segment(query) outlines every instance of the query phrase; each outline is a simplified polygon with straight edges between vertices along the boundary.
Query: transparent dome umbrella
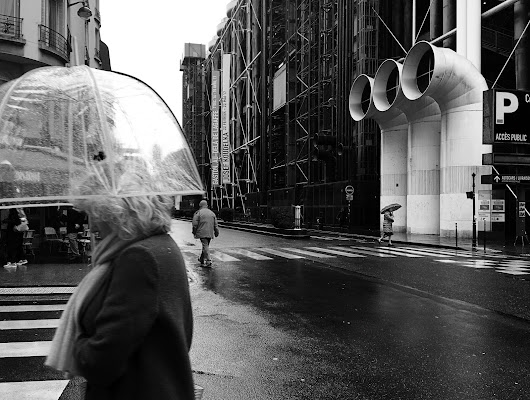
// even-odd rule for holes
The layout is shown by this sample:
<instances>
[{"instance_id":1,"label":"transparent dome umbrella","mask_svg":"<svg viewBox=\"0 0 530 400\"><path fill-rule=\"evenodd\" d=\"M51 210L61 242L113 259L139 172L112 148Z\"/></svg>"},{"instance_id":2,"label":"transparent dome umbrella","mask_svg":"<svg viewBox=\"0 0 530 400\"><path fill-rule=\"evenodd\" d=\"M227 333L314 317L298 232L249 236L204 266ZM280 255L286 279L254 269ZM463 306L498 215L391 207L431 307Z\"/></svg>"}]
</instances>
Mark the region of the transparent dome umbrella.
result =
<instances>
[{"instance_id":1,"label":"transparent dome umbrella","mask_svg":"<svg viewBox=\"0 0 530 400\"><path fill-rule=\"evenodd\" d=\"M203 194L204 191L194 158L178 122L163 100L148 85L133 77L124 74L94 69L84 66L70 67L43 67L28 72L19 78L0 86L0 208L35 205L58 205L91 196L75 190L87 176L96 174L103 159L111 178L105 177L104 184L109 196L133 196L145 194L172 195ZM114 165L116 170L141 173L146 183L144 187L123 185L118 172L114 177Z\"/></svg>"}]
</instances>

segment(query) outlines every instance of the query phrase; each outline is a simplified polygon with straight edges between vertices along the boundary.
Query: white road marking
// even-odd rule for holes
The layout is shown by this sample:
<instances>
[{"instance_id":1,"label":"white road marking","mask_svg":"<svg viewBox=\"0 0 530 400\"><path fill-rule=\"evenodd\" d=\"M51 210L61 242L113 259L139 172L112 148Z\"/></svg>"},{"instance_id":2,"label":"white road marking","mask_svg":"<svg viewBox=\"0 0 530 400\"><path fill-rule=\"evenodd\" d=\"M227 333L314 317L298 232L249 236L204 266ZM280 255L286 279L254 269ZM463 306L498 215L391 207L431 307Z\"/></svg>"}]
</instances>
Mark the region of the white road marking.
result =
<instances>
[{"instance_id":1,"label":"white road marking","mask_svg":"<svg viewBox=\"0 0 530 400\"><path fill-rule=\"evenodd\" d=\"M314 247L306 247L306 249L323 252L332 254L337 255L339 255L352 258L363 258L367 256L365 256L360 254L350 253L345 251L341 251L324 248Z\"/></svg>"},{"instance_id":2,"label":"white road marking","mask_svg":"<svg viewBox=\"0 0 530 400\"><path fill-rule=\"evenodd\" d=\"M4 287L0 288L0 295L27 295L50 294L72 294L76 287L74 286L69 286L67 287Z\"/></svg>"},{"instance_id":3,"label":"white road marking","mask_svg":"<svg viewBox=\"0 0 530 400\"><path fill-rule=\"evenodd\" d=\"M252 259L259 260L272 260L273 258L263 255L243 249L227 249L227 251L237 254L239 254Z\"/></svg>"},{"instance_id":4,"label":"white road marking","mask_svg":"<svg viewBox=\"0 0 530 400\"><path fill-rule=\"evenodd\" d=\"M268 248L259 248L258 250L285 258L290 259L299 259L304 258L304 257L288 253L282 252L281 251Z\"/></svg>"},{"instance_id":5,"label":"white road marking","mask_svg":"<svg viewBox=\"0 0 530 400\"><path fill-rule=\"evenodd\" d=\"M385 254L380 252L379 249L376 249L368 247L349 246L347 247L332 247L330 248L337 249L344 249L345 251L349 251L356 252L361 254L372 255L377 257L386 258L393 258L397 257L395 255Z\"/></svg>"},{"instance_id":6,"label":"white road marking","mask_svg":"<svg viewBox=\"0 0 530 400\"><path fill-rule=\"evenodd\" d=\"M57 328L59 321L59 319L37 319L33 320L12 320L0 321L0 330L11 330L15 329L19 330L28 329L42 329Z\"/></svg>"},{"instance_id":7,"label":"white road marking","mask_svg":"<svg viewBox=\"0 0 530 400\"><path fill-rule=\"evenodd\" d=\"M36 381L14 382L0 382L0 399L27 400L54 400L58 399L66 386L69 380L49 380L45 381Z\"/></svg>"},{"instance_id":8,"label":"white road marking","mask_svg":"<svg viewBox=\"0 0 530 400\"><path fill-rule=\"evenodd\" d=\"M46 356L49 352L51 341L36 341L34 342L16 342L0 343L0 358L23 357L27 357Z\"/></svg>"},{"instance_id":9,"label":"white road marking","mask_svg":"<svg viewBox=\"0 0 530 400\"><path fill-rule=\"evenodd\" d=\"M210 251L210 254L213 259L224 262L231 262L240 261L240 259L233 257L229 255L216 250L212 250L214 251Z\"/></svg>"},{"instance_id":10,"label":"white road marking","mask_svg":"<svg viewBox=\"0 0 530 400\"><path fill-rule=\"evenodd\" d=\"M60 311L65 310L66 304L42 304L40 305L10 305L0 306L0 312L23 312L44 311Z\"/></svg>"},{"instance_id":11,"label":"white road marking","mask_svg":"<svg viewBox=\"0 0 530 400\"><path fill-rule=\"evenodd\" d=\"M335 258L335 256L327 254L318 253L300 249L294 248L282 248L282 250L284 250L304 255L309 256L311 256L321 258Z\"/></svg>"}]
</instances>

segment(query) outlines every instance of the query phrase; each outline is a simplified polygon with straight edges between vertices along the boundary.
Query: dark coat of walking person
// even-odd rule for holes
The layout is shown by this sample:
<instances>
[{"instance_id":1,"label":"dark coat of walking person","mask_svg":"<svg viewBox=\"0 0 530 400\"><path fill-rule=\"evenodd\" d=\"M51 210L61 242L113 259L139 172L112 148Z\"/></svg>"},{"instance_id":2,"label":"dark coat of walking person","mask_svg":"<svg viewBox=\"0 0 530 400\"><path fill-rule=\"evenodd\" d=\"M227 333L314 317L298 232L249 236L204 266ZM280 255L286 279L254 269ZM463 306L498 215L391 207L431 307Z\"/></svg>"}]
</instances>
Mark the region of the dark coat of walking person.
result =
<instances>
[{"instance_id":1,"label":"dark coat of walking person","mask_svg":"<svg viewBox=\"0 0 530 400\"><path fill-rule=\"evenodd\" d=\"M15 229L25 222L26 226L26 230L28 229L27 224L27 218L22 208L11 208L9 210L7 219L6 236L7 263L3 266L7 268L25 264L27 263L27 261L23 247L23 243L24 231Z\"/></svg>"},{"instance_id":2,"label":"dark coat of walking person","mask_svg":"<svg viewBox=\"0 0 530 400\"><path fill-rule=\"evenodd\" d=\"M78 260L82 257L79 251L79 246L77 241L79 233L82 233L84 229L83 225L85 221L86 215L80 210L75 207L71 207L63 211L60 220L66 224L67 235L69 246L70 252L70 256L69 260L72 261Z\"/></svg>"},{"instance_id":3,"label":"dark coat of walking person","mask_svg":"<svg viewBox=\"0 0 530 400\"><path fill-rule=\"evenodd\" d=\"M202 246L202 251L198 260L201 264L202 267L211 267L212 263L210 256L209 246L211 240L219 235L218 222L215 213L208 209L208 204L206 200L201 200L199 204L199 210L195 212L192 221L192 232L195 238L200 239Z\"/></svg>"},{"instance_id":4,"label":"dark coat of walking person","mask_svg":"<svg viewBox=\"0 0 530 400\"><path fill-rule=\"evenodd\" d=\"M69 300L53 339L46 365L67 373L71 377L84 377L86 381L86 400L144 400L148 399L167 400L194 400L194 387L189 352L192 340L193 319L186 267L179 248L169 235L172 202L169 197L148 194L126 197L130 190L150 193L150 184L138 166L130 172L125 164L119 171L112 171L121 184L117 189L118 194L108 195L108 187L103 181L112 179L104 160L94 174L78 187L78 195L87 197L83 200L74 200L74 204L89 215L91 231L103 237L92 253L92 269L81 282Z\"/></svg>"},{"instance_id":5,"label":"dark coat of walking person","mask_svg":"<svg viewBox=\"0 0 530 400\"><path fill-rule=\"evenodd\" d=\"M383 227L383 231L381 237L377 240L380 244L384 238L387 237L388 239L388 245L392 247L392 240L393 230L392 225L394 221L394 216L392 211L385 211L384 214Z\"/></svg>"}]
</instances>

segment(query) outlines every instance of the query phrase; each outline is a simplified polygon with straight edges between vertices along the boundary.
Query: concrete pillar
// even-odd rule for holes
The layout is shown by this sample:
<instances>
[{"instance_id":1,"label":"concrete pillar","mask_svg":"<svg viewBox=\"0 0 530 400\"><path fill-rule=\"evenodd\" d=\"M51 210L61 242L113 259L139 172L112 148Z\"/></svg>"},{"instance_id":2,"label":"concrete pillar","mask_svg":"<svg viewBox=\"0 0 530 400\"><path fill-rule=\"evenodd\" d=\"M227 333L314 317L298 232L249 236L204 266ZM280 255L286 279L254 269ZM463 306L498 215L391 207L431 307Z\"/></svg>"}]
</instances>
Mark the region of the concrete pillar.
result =
<instances>
[{"instance_id":1,"label":"concrete pillar","mask_svg":"<svg viewBox=\"0 0 530 400\"><path fill-rule=\"evenodd\" d=\"M397 124L388 129L382 128L381 133L381 188L380 203L381 207L393 203L397 203L402 205L401 209L395 213L393 228L395 232L406 232L408 223L407 220L408 207L407 200L407 180L408 124L404 117L401 124Z\"/></svg>"},{"instance_id":2,"label":"concrete pillar","mask_svg":"<svg viewBox=\"0 0 530 400\"><path fill-rule=\"evenodd\" d=\"M467 4L468 0L457 0L456 5L456 26L457 30L456 35L456 53L462 56L467 58Z\"/></svg>"},{"instance_id":3,"label":"concrete pillar","mask_svg":"<svg viewBox=\"0 0 530 400\"><path fill-rule=\"evenodd\" d=\"M443 0L432 0L430 11L430 38L431 40L440 36L443 34Z\"/></svg>"},{"instance_id":4,"label":"concrete pillar","mask_svg":"<svg viewBox=\"0 0 530 400\"><path fill-rule=\"evenodd\" d=\"M529 38L530 32L530 28L528 28L515 51L516 88L518 90L530 91L530 76L528 73L530 66L530 42ZM517 41L520 37L530 17L530 2L527 0L519 0L514 5L514 39Z\"/></svg>"},{"instance_id":5,"label":"concrete pillar","mask_svg":"<svg viewBox=\"0 0 530 400\"><path fill-rule=\"evenodd\" d=\"M449 32L456 27L456 6L455 4L456 0L443 0L443 24L442 22L443 29L443 33ZM455 51L456 47L456 40L455 35L443 40L443 47L449 48Z\"/></svg>"},{"instance_id":6,"label":"concrete pillar","mask_svg":"<svg viewBox=\"0 0 530 400\"><path fill-rule=\"evenodd\" d=\"M481 52L482 48L481 37L481 0L467 0L467 5L466 16L467 22L466 27L467 53L467 57L478 70L481 71Z\"/></svg>"},{"instance_id":7,"label":"concrete pillar","mask_svg":"<svg viewBox=\"0 0 530 400\"><path fill-rule=\"evenodd\" d=\"M440 224L440 142L441 116L438 104L431 97L425 96L410 103L406 114L409 121L407 204L407 232L414 234L439 234Z\"/></svg>"}]
</instances>

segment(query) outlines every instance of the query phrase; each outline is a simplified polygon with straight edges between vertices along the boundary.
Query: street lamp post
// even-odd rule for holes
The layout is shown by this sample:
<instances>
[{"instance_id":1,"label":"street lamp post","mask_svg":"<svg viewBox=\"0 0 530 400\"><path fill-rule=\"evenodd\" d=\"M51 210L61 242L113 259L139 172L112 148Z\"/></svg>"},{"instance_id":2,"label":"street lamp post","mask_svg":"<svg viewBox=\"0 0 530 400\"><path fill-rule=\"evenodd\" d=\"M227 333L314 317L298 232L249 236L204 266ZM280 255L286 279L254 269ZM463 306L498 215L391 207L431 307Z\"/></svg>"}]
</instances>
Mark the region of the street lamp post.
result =
<instances>
[{"instance_id":1,"label":"street lamp post","mask_svg":"<svg viewBox=\"0 0 530 400\"><path fill-rule=\"evenodd\" d=\"M477 244L476 231L476 223L475 196L475 179L476 175L473 171L472 176L472 189L473 211L473 215L472 230L473 228L472 235L472 247L475 248Z\"/></svg>"}]
</instances>

